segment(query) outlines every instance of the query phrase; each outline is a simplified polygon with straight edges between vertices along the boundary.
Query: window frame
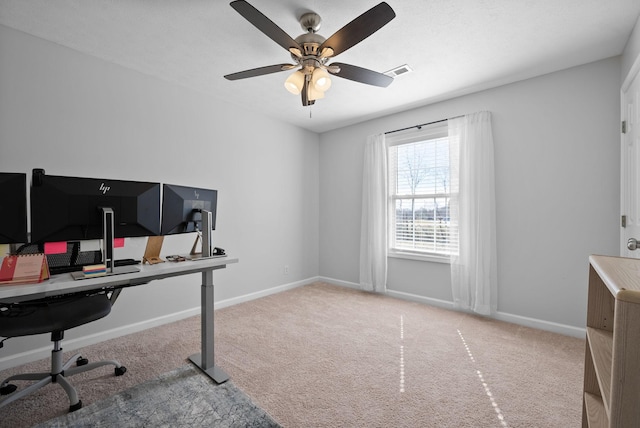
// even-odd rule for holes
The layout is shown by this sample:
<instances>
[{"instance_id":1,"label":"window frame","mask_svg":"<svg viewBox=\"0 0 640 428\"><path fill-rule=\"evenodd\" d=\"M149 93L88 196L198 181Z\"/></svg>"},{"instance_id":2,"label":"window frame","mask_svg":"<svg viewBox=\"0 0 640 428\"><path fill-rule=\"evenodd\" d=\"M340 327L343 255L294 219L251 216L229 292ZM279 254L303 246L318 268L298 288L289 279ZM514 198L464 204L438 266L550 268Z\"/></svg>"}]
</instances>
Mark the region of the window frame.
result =
<instances>
[{"instance_id":1,"label":"window frame","mask_svg":"<svg viewBox=\"0 0 640 428\"><path fill-rule=\"evenodd\" d=\"M414 128L409 131L402 131L397 134L393 133L386 136L388 165L387 170L387 179L389 191L387 212L388 212L387 232L388 246L388 257L442 263L450 263L451 254L443 252L399 248L395 247L396 237L396 201L400 200L444 198L452 199L457 197L457 193L450 191L446 193L437 193L405 195L396 195L393 184L397 183L397 165L392 165L391 149L398 146L443 138L448 138L448 125L447 120L423 126L417 130Z\"/></svg>"}]
</instances>

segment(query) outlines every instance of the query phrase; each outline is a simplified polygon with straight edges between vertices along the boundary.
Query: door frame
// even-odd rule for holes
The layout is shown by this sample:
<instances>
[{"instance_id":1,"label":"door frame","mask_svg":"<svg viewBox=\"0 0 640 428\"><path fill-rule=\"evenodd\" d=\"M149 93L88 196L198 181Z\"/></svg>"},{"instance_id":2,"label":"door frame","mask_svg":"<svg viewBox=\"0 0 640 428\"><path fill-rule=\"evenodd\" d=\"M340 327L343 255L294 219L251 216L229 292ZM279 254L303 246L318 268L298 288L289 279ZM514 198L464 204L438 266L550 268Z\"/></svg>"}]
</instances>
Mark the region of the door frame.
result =
<instances>
[{"instance_id":1,"label":"door frame","mask_svg":"<svg viewBox=\"0 0 640 428\"><path fill-rule=\"evenodd\" d=\"M628 210L625 203L627 184L626 180L627 176L626 171L626 134L621 131L620 135L620 190L620 241L619 248L620 256L630 257L631 253L626 247L627 243L626 230L622 225L622 216L626 214ZM636 58L621 86L620 95L620 108L621 122L628 121L627 100L627 91L636 78L640 79L640 53ZM640 106L635 107L640 109ZM640 123L635 125L640 126ZM637 166L640 170L640 165ZM638 184L640 189L640 182Z\"/></svg>"}]
</instances>

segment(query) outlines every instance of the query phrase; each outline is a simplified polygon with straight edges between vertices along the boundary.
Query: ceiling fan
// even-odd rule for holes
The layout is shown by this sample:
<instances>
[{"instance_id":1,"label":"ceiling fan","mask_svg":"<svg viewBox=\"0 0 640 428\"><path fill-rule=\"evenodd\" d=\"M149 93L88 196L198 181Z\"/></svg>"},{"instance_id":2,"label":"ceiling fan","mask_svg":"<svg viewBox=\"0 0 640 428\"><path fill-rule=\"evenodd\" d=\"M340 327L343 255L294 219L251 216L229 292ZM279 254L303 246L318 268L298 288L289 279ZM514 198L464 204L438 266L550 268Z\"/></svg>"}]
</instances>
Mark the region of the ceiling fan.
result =
<instances>
[{"instance_id":1,"label":"ceiling fan","mask_svg":"<svg viewBox=\"0 0 640 428\"><path fill-rule=\"evenodd\" d=\"M226 75L224 77L229 80L236 80L284 71L298 69L285 80L285 88L295 94L301 94L303 107L313 105L316 100L324 97L324 92L332 85L329 74L358 82L386 88L394 79L390 76L357 66L335 62L328 64L329 60L360 42L384 26L396 16L392 8L385 2L380 3L347 24L327 39L318 34L321 22L320 16L315 13L304 13L299 20L300 24L307 33L293 39L273 22L245 0L237 0L230 3L231 7L271 39L290 52L294 64L285 63L256 68Z\"/></svg>"}]
</instances>

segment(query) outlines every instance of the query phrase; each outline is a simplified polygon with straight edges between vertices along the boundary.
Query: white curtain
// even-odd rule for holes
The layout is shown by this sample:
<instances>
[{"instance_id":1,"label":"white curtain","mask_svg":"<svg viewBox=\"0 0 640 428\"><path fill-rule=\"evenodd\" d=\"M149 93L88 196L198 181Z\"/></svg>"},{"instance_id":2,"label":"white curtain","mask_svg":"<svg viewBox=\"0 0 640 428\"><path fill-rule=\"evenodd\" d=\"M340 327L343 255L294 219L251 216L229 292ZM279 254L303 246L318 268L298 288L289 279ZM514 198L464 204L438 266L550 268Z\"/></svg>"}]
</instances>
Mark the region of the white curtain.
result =
<instances>
[{"instance_id":1,"label":"white curtain","mask_svg":"<svg viewBox=\"0 0 640 428\"><path fill-rule=\"evenodd\" d=\"M386 292L387 270L387 200L388 196L387 181L387 153L384 134L368 136L364 154L361 230L360 261L360 284L363 289L371 291Z\"/></svg>"},{"instance_id":2,"label":"white curtain","mask_svg":"<svg viewBox=\"0 0 640 428\"><path fill-rule=\"evenodd\" d=\"M449 131L452 192L458 192L457 200L452 197L451 216L453 222L459 222L459 254L451 256L451 276L454 305L457 309L473 311L485 315L495 314L497 307L497 281L494 158L490 112L480 112L448 120Z\"/></svg>"}]
</instances>

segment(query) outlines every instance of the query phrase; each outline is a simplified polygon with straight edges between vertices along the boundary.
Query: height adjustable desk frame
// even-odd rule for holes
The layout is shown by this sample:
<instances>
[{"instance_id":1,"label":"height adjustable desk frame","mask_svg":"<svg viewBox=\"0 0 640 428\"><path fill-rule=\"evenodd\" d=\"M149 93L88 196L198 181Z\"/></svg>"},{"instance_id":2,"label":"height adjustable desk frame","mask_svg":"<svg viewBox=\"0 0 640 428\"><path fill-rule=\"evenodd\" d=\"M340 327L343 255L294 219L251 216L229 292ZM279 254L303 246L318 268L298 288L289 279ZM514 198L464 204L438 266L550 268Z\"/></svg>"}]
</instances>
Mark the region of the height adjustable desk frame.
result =
<instances>
[{"instance_id":1,"label":"height adjustable desk frame","mask_svg":"<svg viewBox=\"0 0 640 428\"><path fill-rule=\"evenodd\" d=\"M175 263L163 263L152 265L141 265L139 272L118 274L116 266L114 275L80 280L74 280L70 274L60 274L40 283L5 286L0 287L0 301L8 303L26 301L59 295L98 290L118 290L125 287L143 285L155 280L197 273L202 274L201 297L201 352L188 357L192 362L217 383L223 383L230 377L214 364L214 294L213 271L224 268L229 264L237 263L239 259L226 257L207 258L204 254L200 260ZM210 244L210 228L208 240ZM203 250L205 243L203 238Z\"/></svg>"},{"instance_id":2,"label":"height adjustable desk frame","mask_svg":"<svg viewBox=\"0 0 640 428\"><path fill-rule=\"evenodd\" d=\"M194 354L189 357L190 361L198 367L218 384L226 381L230 378L224 371L215 365L214 358L214 295L213 274L212 270L202 271L201 304L201 341L202 345L200 354ZM212 217L212 212L202 209L202 258L193 262L197 264L211 259L212 254L211 249L212 237L211 233Z\"/></svg>"}]
</instances>

